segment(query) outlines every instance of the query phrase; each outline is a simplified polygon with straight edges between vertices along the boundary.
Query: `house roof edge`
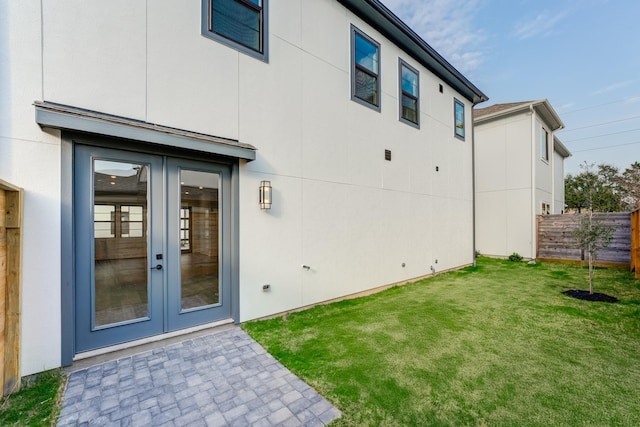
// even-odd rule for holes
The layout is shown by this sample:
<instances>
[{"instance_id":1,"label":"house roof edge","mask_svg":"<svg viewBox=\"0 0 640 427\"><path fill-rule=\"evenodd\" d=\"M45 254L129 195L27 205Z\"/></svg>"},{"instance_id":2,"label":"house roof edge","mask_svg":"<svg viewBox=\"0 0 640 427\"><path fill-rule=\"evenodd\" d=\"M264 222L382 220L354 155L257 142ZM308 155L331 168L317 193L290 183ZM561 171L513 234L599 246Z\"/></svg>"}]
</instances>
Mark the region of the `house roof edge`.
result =
<instances>
[{"instance_id":1,"label":"house roof edge","mask_svg":"<svg viewBox=\"0 0 640 427\"><path fill-rule=\"evenodd\" d=\"M336 0L366 22L435 74L457 90L475 105L488 100L487 96L446 60L414 31L378 0Z\"/></svg>"}]
</instances>

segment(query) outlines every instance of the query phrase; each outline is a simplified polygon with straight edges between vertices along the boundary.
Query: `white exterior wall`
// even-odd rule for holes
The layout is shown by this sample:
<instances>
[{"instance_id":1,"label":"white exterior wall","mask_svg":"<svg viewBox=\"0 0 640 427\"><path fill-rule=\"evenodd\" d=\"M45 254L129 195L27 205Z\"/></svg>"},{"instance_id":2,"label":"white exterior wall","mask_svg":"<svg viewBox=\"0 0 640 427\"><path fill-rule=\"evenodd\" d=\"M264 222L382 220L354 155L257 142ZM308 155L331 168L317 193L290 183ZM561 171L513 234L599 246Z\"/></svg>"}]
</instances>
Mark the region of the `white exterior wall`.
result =
<instances>
[{"instance_id":1,"label":"white exterior wall","mask_svg":"<svg viewBox=\"0 0 640 427\"><path fill-rule=\"evenodd\" d=\"M562 214L564 211L565 200L564 191L564 157L554 150L553 155L553 166L554 184L552 212L554 214Z\"/></svg>"},{"instance_id":2,"label":"white exterior wall","mask_svg":"<svg viewBox=\"0 0 640 427\"><path fill-rule=\"evenodd\" d=\"M0 94L0 178L25 188L25 234L23 263L22 375L60 366L61 343L60 264L60 246L60 132L42 131L35 122L33 100L44 100L242 141L258 147L256 161L240 163L240 321L244 321L431 273L431 265L438 271L472 263L472 104L333 0L271 0L269 12L269 63L262 62L200 35L200 0L151 2L120 0L99 3L74 0L47 2L28 0L0 4L1 89ZM381 44L381 113L350 101L350 27L352 23ZM416 129L398 121L398 56L420 71L421 129ZM453 137L453 97L466 103L466 142ZM258 185L263 178L273 182L273 209L261 212L257 202ZM392 150L392 162L384 161L384 149ZM265 282L273 287L267 294L261 290Z\"/></svg>"},{"instance_id":3,"label":"white exterior wall","mask_svg":"<svg viewBox=\"0 0 640 427\"><path fill-rule=\"evenodd\" d=\"M546 203L553 206L553 163L554 159L553 140L553 133L536 115L535 128L535 132L534 141L537 155L533 159L536 166L535 181L536 179L536 202L534 208L534 214L538 215L542 214L542 203ZM542 159L542 133L545 129L548 133L548 140L549 160Z\"/></svg>"},{"instance_id":4,"label":"white exterior wall","mask_svg":"<svg viewBox=\"0 0 640 427\"><path fill-rule=\"evenodd\" d=\"M34 101L43 98L40 5L39 1L0 2L0 179L23 188L25 193L23 235L22 282L21 374L26 375L60 366L61 341L60 234L60 143L58 132L43 132L35 122Z\"/></svg>"},{"instance_id":5,"label":"white exterior wall","mask_svg":"<svg viewBox=\"0 0 640 427\"><path fill-rule=\"evenodd\" d=\"M240 56L240 117L258 117L260 124L240 122L240 140L258 147L258 159L241 167L240 296L241 321L276 313L428 274L432 265L437 271L472 263L471 103L466 101L467 141L460 141L453 136L453 98L465 99L447 87L444 94L437 92L441 81L335 1L306 0L292 3L282 10L276 2L271 3L270 63L263 72L277 84L264 84L255 78L256 70L265 66L248 57ZM350 27L351 23L381 44L381 113L350 101ZM398 121L398 56L420 71L421 129L416 129ZM271 212L261 212L256 201L258 184L264 178L271 181L275 194ZM392 162L384 161L384 149L392 150ZM300 27L283 24L300 21L306 23ZM264 283L272 285L267 294L261 290ZM300 267L304 264L312 267L308 272ZM282 99L275 106L272 99Z\"/></svg>"},{"instance_id":6,"label":"white exterior wall","mask_svg":"<svg viewBox=\"0 0 640 427\"><path fill-rule=\"evenodd\" d=\"M476 125L475 130L476 150L476 248L482 254L492 256L507 256L515 252L525 257L535 257L535 247L533 243L534 220L532 202L532 180L536 178L532 174L532 132L536 131L532 124L532 114L527 112L514 115ZM535 156L537 162L540 152L538 146Z\"/></svg>"},{"instance_id":7,"label":"white exterior wall","mask_svg":"<svg viewBox=\"0 0 640 427\"><path fill-rule=\"evenodd\" d=\"M515 252L527 258L535 258L537 246L537 226L536 215L542 214L542 202L551 205L551 213L561 213L564 205L564 173L563 166L564 158L555 151L553 146L554 134L535 111L521 110L514 113L497 116L479 123L475 125L476 145L476 248L483 254L491 256L507 256ZM542 132L546 129L548 133L549 153L549 161L542 159Z\"/></svg>"}]
</instances>

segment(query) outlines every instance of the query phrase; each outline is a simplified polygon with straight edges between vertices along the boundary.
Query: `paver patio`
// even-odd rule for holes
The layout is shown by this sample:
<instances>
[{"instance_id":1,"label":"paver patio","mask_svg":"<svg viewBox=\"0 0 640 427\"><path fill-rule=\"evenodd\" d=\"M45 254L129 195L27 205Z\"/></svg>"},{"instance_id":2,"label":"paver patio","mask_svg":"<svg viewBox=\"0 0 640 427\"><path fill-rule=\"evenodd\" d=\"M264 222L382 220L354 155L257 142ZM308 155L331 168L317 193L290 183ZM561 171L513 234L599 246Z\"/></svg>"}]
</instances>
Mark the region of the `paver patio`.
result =
<instances>
[{"instance_id":1,"label":"paver patio","mask_svg":"<svg viewBox=\"0 0 640 427\"><path fill-rule=\"evenodd\" d=\"M86 368L71 373L66 387L58 426L229 426L322 426L340 416L340 412L314 390L279 363L241 329L234 327Z\"/></svg>"}]
</instances>

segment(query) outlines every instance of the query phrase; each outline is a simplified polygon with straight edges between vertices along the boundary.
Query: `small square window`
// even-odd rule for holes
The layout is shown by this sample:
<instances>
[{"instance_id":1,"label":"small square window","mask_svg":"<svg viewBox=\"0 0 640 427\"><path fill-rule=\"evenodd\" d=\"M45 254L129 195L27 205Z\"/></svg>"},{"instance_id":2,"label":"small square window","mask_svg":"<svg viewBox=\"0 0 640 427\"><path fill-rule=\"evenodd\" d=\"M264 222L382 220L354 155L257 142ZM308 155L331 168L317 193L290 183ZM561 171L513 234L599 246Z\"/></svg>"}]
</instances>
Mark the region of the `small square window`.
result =
<instances>
[{"instance_id":1,"label":"small square window","mask_svg":"<svg viewBox=\"0 0 640 427\"><path fill-rule=\"evenodd\" d=\"M380 111L380 71L379 67L380 61L380 45L360 31L356 27L352 26L351 46L352 68L352 100Z\"/></svg>"},{"instance_id":2,"label":"small square window","mask_svg":"<svg viewBox=\"0 0 640 427\"><path fill-rule=\"evenodd\" d=\"M409 124L419 127L419 76L418 71L411 67L399 58L399 87L400 109L400 120Z\"/></svg>"},{"instance_id":3,"label":"small square window","mask_svg":"<svg viewBox=\"0 0 640 427\"><path fill-rule=\"evenodd\" d=\"M266 61L267 57L267 22L266 15L268 0L202 0L202 34L207 37L216 40L242 52Z\"/></svg>"},{"instance_id":4,"label":"small square window","mask_svg":"<svg viewBox=\"0 0 640 427\"><path fill-rule=\"evenodd\" d=\"M465 140L465 108L463 103L456 99L454 99L454 112L455 132L455 136L461 139Z\"/></svg>"},{"instance_id":5,"label":"small square window","mask_svg":"<svg viewBox=\"0 0 640 427\"><path fill-rule=\"evenodd\" d=\"M543 202L541 206L541 214L544 215L548 215L551 213L550 204Z\"/></svg>"}]
</instances>

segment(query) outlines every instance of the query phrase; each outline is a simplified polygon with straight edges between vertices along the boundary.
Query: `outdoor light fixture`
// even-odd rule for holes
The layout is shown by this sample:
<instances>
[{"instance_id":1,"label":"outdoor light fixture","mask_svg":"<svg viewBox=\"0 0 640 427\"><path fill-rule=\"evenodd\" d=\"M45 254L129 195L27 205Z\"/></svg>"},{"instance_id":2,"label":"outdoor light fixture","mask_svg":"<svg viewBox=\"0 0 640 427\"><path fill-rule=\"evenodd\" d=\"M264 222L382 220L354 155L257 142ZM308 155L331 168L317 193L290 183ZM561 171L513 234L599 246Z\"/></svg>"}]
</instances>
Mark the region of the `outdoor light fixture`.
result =
<instances>
[{"instance_id":1,"label":"outdoor light fixture","mask_svg":"<svg viewBox=\"0 0 640 427\"><path fill-rule=\"evenodd\" d=\"M270 181L261 181L259 189L259 203L261 209L270 209L272 202L272 189Z\"/></svg>"}]
</instances>

